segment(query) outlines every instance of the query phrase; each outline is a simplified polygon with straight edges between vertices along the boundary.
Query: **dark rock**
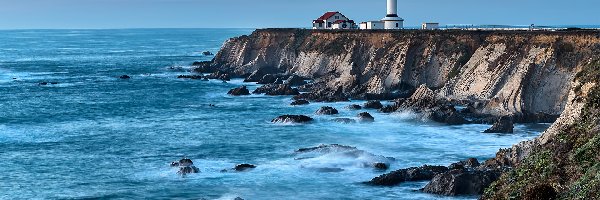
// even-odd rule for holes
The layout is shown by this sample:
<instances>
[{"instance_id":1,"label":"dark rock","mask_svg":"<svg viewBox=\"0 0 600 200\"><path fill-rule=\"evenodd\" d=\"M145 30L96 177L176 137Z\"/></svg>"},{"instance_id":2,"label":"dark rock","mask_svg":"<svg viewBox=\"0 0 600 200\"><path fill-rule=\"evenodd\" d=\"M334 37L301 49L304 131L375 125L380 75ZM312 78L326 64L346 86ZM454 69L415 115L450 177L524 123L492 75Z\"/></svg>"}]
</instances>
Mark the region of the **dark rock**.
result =
<instances>
[{"instance_id":1,"label":"dark rock","mask_svg":"<svg viewBox=\"0 0 600 200\"><path fill-rule=\"evenodd\" d=\"M335 122L346 124L356 123L356 120L348 118L337 118L332 120Z\"/></svg>"},{"instance_id":2,"label":"dark rock","mask_svg":"<svg viewBox=\"0 0 600 200\"><path fill-rule=\"evenodd\" d=\"M488 186L498 179L501 173L497 171L489 170L476 170L456 169L436 175L429 184L426 185L422 190L427 193L429 193L449 196L464 195L481 195Z\"/></svg>"},{"instance_id":3,"label":"dark rock","mask_svg":"<svg viewBox=\"0 0 600 200\"><path fill-rule=\"evenodd\" d=\"M232 89L227 93L230 95L237 96L246 95L250 95L250 93L248 89L247 90L246 86L242 86L237 88Z\"/></svg>"},{"instance_id":4,"label":"dark rock","mask_svg":"<svg viewBox=\"0 0 600 200\"><path fill-rule=\"evenodd\" d=\"M513 121L511 116L502 116L495 122L491 128L484 131L486 133L513 133L514 129Z\"/></svg>"},{"instance_id":5,"label":"dark rock","mask_svg":"<svg viewBox=\"0 0 600 200\"><path fill-rule=\"evenodd\" d=\"M39 85L48 85L48 83L46 82L40 82Z\"/></svg>"},{"instance_id":6,"label":"dark rock","mask_svg":"<svg viewBox=\"0 0 600 200\"><path fill-rule=\"evenodd\" d=\"M474 158L469 158L469 159L455 163L451 164L449 167L449 169L472 169L476 168L480 166L480 164L478 160Z\"/></svg>"},{"instance_id":7,"label":"dark rock","mask_svg":"<svg viewBox=\"0 0 600 200\"><path fill-rule=\"evenodd\" d=\"M306 100L295 100L295 101L290 104L290 105L294 106L301 105L306 105L310 104L310 102Z\"/></svg>"},{"instance_id":8,"label":"dark rock","mask_svg":"<svg viewBox=\"0 0 600 200\"><path fill-rule=\"evenodd\" d=\"M426 117L436 122L443 123L445 123L449 125L459 125L466 124L470 123L470 122L460 115L453 105L444 104L442 105L436 105L432 108L428 109L424 112Z\"/></svg>"},{"instance_id":9,"label":"dark rock","mask_svg":"<svg viewBox=\"0 0 600 200\"><path fill-rule=\"evenodd\" d=\"M290 76L286 81L286 84L293 86L300 86L305 84L305 79L301 77L296 75L294 75Z\"/></svg>"},{"instance_id":10,"label":"dark rock","mask_svg":"<svg viewBox=\"0 0 600 200\"><path fill-rule=\"evenodd\" d=\"M366 102L363 106L363 108L368 109L379 109L383 108L383 106L380 101L370 101Z\"/></svg>"},{"instance_id":11,"label":"dark rock","mask_svg":"<svg viewBox=\"0 0 600 200\"><path fill-rule=\"evenodd\" d=\"M245 171L256 168L256 166L255 165L247 164L240 164L235 166L234 170L239 172L244 171Z\"/></svg>"},{"instance_id":12,"label":"dark rock","mask_svg":"<svg viewBox=\"0 0 600 200\"><path fill-rule=\"evenodd\" d=\"M273 83L276 84L283 84L284 82L285 81L281 78L277 78L275 82Z\"/></svg>"},{"instance_id":13,"label":"dark rock","mask_svg":"<svg viewBox=\"0 0 600 200\"><path fill-rule=\"evenodd\" d=\"M205 77L205 78L201 80L203 81L209 81L209 79Z\"/></svg>"},{"instance_id":14,"label":"dark rock","mask_svg":"<svg viewBox=\"0 0 600 200\"><path fill-rule=\"evenodd\" d=\"M240 197L237 197L233 200L244 200L244 199Z\"/></svg>"},{"instance_id":15,"label":"dark rock","mask_svg":"<svg viewBox=\"0 0 600 200\"><path fill-rule=\"evenodd\" d=\"M313 101L318 102L334 102L349 101L348 97L341 91L343 91L342 87L340 87L335 91L333 92L329 90L321 90L313 91L309 93L305 93L297 95L298 96L293 97L295 100L304 99Z\"/></svg>"},{"instance_id":16,"label":"dark rock","mask_svg":"<svg viewBox=\"0 0 600 200\"><path fill-rule=\"evenodd\" d=\"M211 52L209 51L206 51L202 52L202 55L206 56L210 56L215 55Z\"/></svg>"},{"instance_id":17,"label":"dark rock","mask_svg":"<svg viewBox=\"0 0 600 200\"><path fill-rule=\"evenodd\" d=\"M177 162L173 162L169 165L172 167L179 167L178 175L179 174L184 175L192 173L198 173L200 172L199 168L195 167L192 160L187 158L184 158Z\"/></svg>"},{"instance_id":18,"label":"dark rock","mask_svg":"<svg viewBox=\"0 0 600 200\"><path fill-rule=\"evenodd\" d=\"M367 183L369 184L381 186L392 186L397 185L404 182L411 181L423 181L430 180L437 175L448 171L448 168L443 166L430 166L426 165L421 167L415 167L404 169L397 170L380 176L373 179Z\"/></svg>"},{"instance_id":19,"label":"dark rock","mask_svg":"<svg viewBox=\"0 0 600 200\"><path fill-rule=\"evenodd\" d=\"M384 108L379 109L380 112L385 113L390 113L395 112L398 108L396 106L392 105L388 105L386 106L382 107Z\"/></svg>"},{"instance_id":20,"label":"dark rock","mask_svg":"<svg viewBox=\"0 0 600 200\"><path fill-rule=\"evenodd\" d=\"M272 84L276 82L277 80L277 78L272 74L267 74L263 76L258 82L258 84Z\"/></svg>"},{"instance_id":21,"label":"dark rock","mask_svg":"<svg viewBox=\"0 0 600 200\"><path fill-rule=\"evenodd\" d=\"M273 70L269 70L266 68L261 68L257 70L256 70L249 75L245 78L244 82L258 82L266 75L274 72Z\"/></svg>"},{"instance_id":22,"label":"dark rock","mask_svg":"<svg viewBox=\"0 0 600 200\"><path fill-rule=\"evenodd\" d=\"M123 79L130 79L131 77L127 75L122 75L118 78Z\"/></svg>"},{"instance_id":23,"label":"dark rock","mask_svg":"<svg viewBox=\"0 0 600 200\"><path fill-rule=\"evenodd\" d=\"M373 166L376 169L381 170L385 170L389 169L389 166L385 163L374 163Z\"/></svg>"},{"instance_id":24,"label":"dark rock","mask_svg":"<svg viewBox=\"0 0 600 200\"><path fill-rule=\"evenodd\" d=\"M362 106L355 104L353 104L346 107L346 108L350 110L358 110L362 109Z\"/></svg>"},{"instance_id":25,"label":"dark rock","mask_svg":"<svg viewBox=\"0 0 600 200\"><path fill-rule=\"evenodd\" d=\"M364 113L359 113L358 116L360 122L374 122L375 120L373 116L372 116L367 112L362 112Z\"/></svg>"},{"instance_id":26,"label":"dark rock","mask_svg":"<svg viewBox=\"0 0 600 200\"><path fill-rule=\"evenodd\" d=\"M557 199L558 194L556 190L551 186L547 184L540 184L542 185L537 185L526 190L523 197L523 200L552 200Z\"/></svg>"},{"instance_id":27,"label":"dark rock","mask_svg":"<svg viewBox=\"0 0 600 200\"><path fill-rule=\"evenodd\" d=\"M201 62L195 62L191 65L195 68L192 69L193 72L200 73L214 73L218 71L211 61L203 61Z\"/></svg>"},{"instance_id":28,"label":"dark rock","mask_svg":"<svg viewBox=\"0 0 600 200\"><path fill-rule=\"evenodd\" d=\"M285 84L268 84L262 86L254 91L252 92L255 94L264 94L272 96L283 95L298 95L299 91L297 89Z\"/></svg>"},{"instance_id":29,"label":"dark rock","mask_svg":"<svg viewBox=\"0 0 600 200\"><path fill-rule=\"evenodd\" d=\"M359 150L355 147L343 145L335 144L326 145L324 144L316 147L302 148L299 149L294 152L299 153L304 153L317 151L322 152L328 152L340 150L351 151Z\"/></svg>"},{"instance_id":30,"label":"dark rock","mask_svg":"<svg viewBox=\"0 0 600 200\"><path fill-rule=\"evenodd\" d=\"M200 75L180 75L176 78L181 79L201 79L204 77Z\"/></svg>"},{"instance_id":31,"label":"dark rock","mask_svg":"<svg viewBox=\"0 0 600 200\"><path fill-rule=\"evenodd\" d=\"M280 116L272 120L272 123L307 123L312 121L313 119L307 116L301 115L282 115L284 116Z\"/></svg>"},{"instance_id":32,"label":"dark rock","mask_svg":"<svg viewBox=\"0 0 600 200\"><path fill-rule=\"evenodd\" d=\"M226 81L230 81L231 79L231 75L225 72L219 71L217 71L211 74L206 76L206 78L211 79L216 79Z\"/></svg>"},{"instance_id":33,"label":"dark rock","mask_svg":"<svg viewBox=\"0 0 600 200\"><path fill-rule=\"evenodd\" d=\"M339 114L338 110L332 107L327 106L323 106L325 107L321 107L318 111L317 109L316 114L321 115L332 115Z\"/></svg>"}]
</instances>

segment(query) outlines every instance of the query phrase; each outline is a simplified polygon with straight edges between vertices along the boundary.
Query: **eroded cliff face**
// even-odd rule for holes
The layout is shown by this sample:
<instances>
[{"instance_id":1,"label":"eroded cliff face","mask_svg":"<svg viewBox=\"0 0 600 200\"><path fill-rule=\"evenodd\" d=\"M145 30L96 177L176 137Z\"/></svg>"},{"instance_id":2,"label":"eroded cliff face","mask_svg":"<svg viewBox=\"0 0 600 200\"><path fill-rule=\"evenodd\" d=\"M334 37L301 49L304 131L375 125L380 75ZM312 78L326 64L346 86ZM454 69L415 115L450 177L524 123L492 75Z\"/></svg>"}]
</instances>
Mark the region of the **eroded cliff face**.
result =
<instances>
[{"instance_id":1,"label":"eroded cliff face","mask_svg":"<svg viewBox=\"0 0 600 200\"><path fill-rule=\"evenodd\" d=\"M600 198L600 111L600 31L548 32L405 31L320 31L289 29L258 30L251 35L234 38L226 42L211 65L220 70L242 76L250 74L260 69L276 73L291 73L314 79L316 90L338 92L357 98L362 97L366 94L386 94L413 89L423 85L433 89L438 97L457 101L484 102L478 112L499 116L511 114L520 115L541 113L560 116L556 122L538 138L499 151L496 157L485 162L485 167L508 169L506 173L486 190L483 199L589 199Z\"/></svg>"},{"instance_id":2,"label":"eroded cliff face","mask_svg":"<svg viewBox=\"0 0 600 200\"><path fill-rule=\"evenodd\" d=\"M480 100L487 103L482 113L500 115L530 113L543 113L557 116L564 110L574 75L584 65L600 50L600 34L596 32L490 32L454 31L319 31L296 29L266 29L256 31L249 36L244 36L228 40L216 57L213 64L221 70L239 75L247 75L259 69L265 69L281 73L291 73L314 79L324 84L318 86L323 90L335 91L341 86L344 93L354 98L360 98L367 94L387 94L415 88L423 84L435 90L440 96L457 100Z\"/></svg>"}]
</instances>

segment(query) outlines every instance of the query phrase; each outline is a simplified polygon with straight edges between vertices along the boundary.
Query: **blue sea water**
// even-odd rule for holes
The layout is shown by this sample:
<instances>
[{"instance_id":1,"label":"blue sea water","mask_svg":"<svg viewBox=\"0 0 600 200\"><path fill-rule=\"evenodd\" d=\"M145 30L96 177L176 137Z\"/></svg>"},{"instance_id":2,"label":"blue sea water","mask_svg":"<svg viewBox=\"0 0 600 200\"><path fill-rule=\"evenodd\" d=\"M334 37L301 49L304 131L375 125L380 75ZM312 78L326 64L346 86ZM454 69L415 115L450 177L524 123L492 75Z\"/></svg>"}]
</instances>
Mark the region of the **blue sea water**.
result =
<instances>
[{"instance_id":1,"label":"blue sea water","mask_svg":"<svg viewBox=\"0 0 600 200\"><path fill-rule=\"evenodd\" d=\"M232 199L236 197L247 199L473 199L477 197L444 197L420 193L416 190L424 186L426 182L406 183L396 187L372 187L360 183L384 173L365 166L385 156L395 158L390 167L396 169L427 164L445 165L471 157L482 159L493 157L497 150L536 136L549 125L518 125L514 135L483 134L486 125L445 126L420 120L410 113L383 114L371 111L377 122L370 124L340 124L330 121L332 117L313 115L314 111L325 105L337 107L343 117L353 117L359 112L343 109L351 103L318 103L297 107L289 106L290 98L259 95L233 97L226 95L228 90L243 84L242 80L233 80L227 83L176 79L177 75L186 74L185 70L194 61L210 60L211 56L202 56L202 51L216 52L227 38L251 33L251 29L133 29L129 30L26 30L0 31L0 199L172 199ZM307 159L295 159L304 156L295 154L294 150L320 144L338 144L354 146L369 153L351 154L342 151L316 154ZM283 125L269 123L272 118L284 114L307 114L317 119L308 125ZM202 172L182 177L169 164L184 157L192 159ZM242 163L257 164L257 169L240 173L224 173L220 171ZM322 172L329 168L340 168L341 172ZM130 80L118 79L123 73L132 76ZM40 82L58 82L54 85L39 85ZM259 86L249 83L251 89Z\"/></svg>"}]
</instances>

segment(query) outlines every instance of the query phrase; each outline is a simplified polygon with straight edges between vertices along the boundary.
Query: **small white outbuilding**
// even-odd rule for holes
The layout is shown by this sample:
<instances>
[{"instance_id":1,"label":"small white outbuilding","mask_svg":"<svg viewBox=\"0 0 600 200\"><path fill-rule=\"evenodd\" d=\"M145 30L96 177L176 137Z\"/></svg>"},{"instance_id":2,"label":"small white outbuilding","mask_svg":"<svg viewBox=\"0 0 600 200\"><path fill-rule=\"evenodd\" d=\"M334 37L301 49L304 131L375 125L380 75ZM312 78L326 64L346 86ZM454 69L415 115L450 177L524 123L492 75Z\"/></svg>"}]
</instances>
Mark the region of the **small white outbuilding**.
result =
<instances>
[{"instance_id":1,"label":"small white outbuilding","mask_svg":"<svg viewBox=\"0 0 600 200\"><path fill-rule=\"evenodd\" d=\"M439 23L422 23L422 29L425 30L435 30L439 29Z\"/></svg>"},{"instance_id":2,"label":"small white outbuilding","mask_svg":"<svg viewBox=\"0 0 600 200\"><path fill-rule=\"evenodd\" d=\"M384 29L384 22L380 21L368 21L366 22L362 22L360 25L360 29Z\"/></svg>"}]
</instances>

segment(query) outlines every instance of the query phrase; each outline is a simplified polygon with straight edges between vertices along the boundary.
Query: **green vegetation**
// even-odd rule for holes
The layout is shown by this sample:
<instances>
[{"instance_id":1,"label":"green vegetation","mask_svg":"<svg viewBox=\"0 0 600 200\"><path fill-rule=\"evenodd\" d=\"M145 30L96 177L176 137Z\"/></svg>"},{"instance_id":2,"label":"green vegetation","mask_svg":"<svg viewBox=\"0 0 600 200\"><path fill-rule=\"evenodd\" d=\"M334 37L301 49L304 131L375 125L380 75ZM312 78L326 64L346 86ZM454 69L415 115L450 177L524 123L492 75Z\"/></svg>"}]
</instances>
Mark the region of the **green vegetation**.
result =
<instances>
[{"instance_id":1,"label":"green vegetation","mask_svg":"<svg viewBox=\"0 0 600 200\"><path fill-rule=\"evenodd\" d=\"M483 197L485 199L522 199L527 196L526 191L538 185L549 185L559 194L558 199L600 199L600 85L596 85L587 93L585 104L581 112L581 120L571 125L542 146L534 148L533 152L517 167L510 172L505 174L491 186L487 189ZM600 80L600 62L594 62L584 68L576 77L581 83L594 82L598 84Z\"/></svg>"}]
</instances>

